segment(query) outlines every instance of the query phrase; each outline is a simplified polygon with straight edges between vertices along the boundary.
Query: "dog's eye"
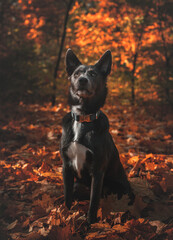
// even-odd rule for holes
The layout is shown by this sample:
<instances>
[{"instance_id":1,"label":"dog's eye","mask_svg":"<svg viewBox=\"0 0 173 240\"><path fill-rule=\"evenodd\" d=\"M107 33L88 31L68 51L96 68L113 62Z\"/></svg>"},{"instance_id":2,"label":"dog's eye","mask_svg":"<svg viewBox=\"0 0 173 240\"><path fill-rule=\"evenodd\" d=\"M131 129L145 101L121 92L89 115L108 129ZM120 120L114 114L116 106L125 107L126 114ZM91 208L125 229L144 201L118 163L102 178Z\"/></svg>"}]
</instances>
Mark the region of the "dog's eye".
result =
<instances>
[{"instance_id":1,"label":"dog's eye","mask_svg":"<svg viewBox=\"0 0 173 240\"><path fill-rule=\"evenodd\" d=\"M78 71L74 73L74 76L75 78L79 76L81 72L79 71Z\"/></svg>"},{"instance_id":2,"label":"dog's eye","mask_svg":"<svg viewBox=\"0 0 173 240\"><path fill-rule=\"evenodd\" d=\"M95 71L91 70L89 72L88 70L88 74L92 77L95 77L97 74Z\"/></svg>"}]
</instances>

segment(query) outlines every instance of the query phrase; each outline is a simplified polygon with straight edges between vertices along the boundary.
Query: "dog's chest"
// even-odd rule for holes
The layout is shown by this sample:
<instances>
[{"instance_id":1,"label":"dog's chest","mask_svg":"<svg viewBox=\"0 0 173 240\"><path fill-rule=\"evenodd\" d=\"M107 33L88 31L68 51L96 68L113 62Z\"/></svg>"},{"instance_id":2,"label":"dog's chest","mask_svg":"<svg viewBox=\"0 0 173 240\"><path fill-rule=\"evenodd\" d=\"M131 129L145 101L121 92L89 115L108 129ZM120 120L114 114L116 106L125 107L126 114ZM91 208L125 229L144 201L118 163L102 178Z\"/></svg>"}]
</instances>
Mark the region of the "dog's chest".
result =
<instances>
[{"instance_id":1,"label":"dog's chest","mask_svg":"<svg viewBox=\"0 0 173 240\"><path fill-rule=\"evenodd\" d=\"M74 137L73 142L71 142L67 151L67 154L71 162L71 164L76 172L77 172L79 178L80 177L81 179L81 172L84 167L84 166L86 162L86 158L87 152L88 150L91 154L93 152L88 148L78 142L79 139L81 135L82 127L81 123L79 123L75 121L73 125Z\"/></svg>"}]
</instances>

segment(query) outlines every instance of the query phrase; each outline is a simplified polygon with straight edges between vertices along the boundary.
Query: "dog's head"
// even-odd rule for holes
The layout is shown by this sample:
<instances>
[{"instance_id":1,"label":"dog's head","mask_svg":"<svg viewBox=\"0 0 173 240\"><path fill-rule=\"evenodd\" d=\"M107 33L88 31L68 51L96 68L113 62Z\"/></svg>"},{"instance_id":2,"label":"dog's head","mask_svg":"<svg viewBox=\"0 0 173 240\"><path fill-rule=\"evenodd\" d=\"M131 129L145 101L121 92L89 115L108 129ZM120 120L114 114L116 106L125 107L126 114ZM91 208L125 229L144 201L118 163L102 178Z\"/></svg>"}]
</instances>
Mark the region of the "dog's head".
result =
<instances>
[{"instance_id":1,"label":"dog's head","mask_svg":"<svg viewBox=\"0 0 173 240\"><path fill-rule=\"evenodd\" d=\"M82 64L76 56L71 49L68 49L66 56L66 69L71 82L70 90L73 96L78 99L90 99L97 95L101 94L106 89L106 79L111 70L112 59L111 52L110 50L106 51L97 63L94 65L87 66Z\"/></svg>"}]
</instances>

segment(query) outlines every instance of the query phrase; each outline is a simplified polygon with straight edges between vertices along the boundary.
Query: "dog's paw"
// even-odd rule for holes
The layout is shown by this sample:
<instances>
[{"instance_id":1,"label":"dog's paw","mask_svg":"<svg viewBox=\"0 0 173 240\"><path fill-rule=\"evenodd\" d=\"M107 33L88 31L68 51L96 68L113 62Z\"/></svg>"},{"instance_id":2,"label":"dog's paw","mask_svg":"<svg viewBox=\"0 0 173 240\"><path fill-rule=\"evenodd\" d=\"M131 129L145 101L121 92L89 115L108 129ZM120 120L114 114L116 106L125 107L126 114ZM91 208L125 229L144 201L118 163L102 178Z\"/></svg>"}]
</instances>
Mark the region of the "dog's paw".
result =
<instances>
[{"instance_id":1,"label":"dog's paw","mask_svg":"<svg viewBox=\"0 0 173 240\"><path fill-rule=\"evenodd\" d=\"M87 221L89 225L97 222L97 216L96 216L92 214L88 213L87 220Z\"/></svg>"},{"instance_id":2,"label":"dog's paw","mask_svg":"<svg viewBox=\"0 0 173 240\"><path fill-rule=\"evenodd\" d=\"M69 210L71 208L72 202L73 201L66 200L65 203L66 206Z\"/></svg>"}]
</instances>

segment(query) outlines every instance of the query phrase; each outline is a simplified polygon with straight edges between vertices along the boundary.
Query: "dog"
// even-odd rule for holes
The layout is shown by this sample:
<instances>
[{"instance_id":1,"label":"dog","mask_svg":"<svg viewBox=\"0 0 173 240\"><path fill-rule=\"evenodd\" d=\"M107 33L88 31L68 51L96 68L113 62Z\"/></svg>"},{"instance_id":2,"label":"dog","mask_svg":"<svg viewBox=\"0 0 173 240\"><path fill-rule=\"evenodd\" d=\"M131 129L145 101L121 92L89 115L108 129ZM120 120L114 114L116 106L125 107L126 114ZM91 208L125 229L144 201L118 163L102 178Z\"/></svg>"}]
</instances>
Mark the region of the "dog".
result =
<instances>
[{"instance_id":1,"label":"dog","mask_svg":"<svg viewBox=\"0 0 173 240\"><path fill-rule=\"evenodd\" d=\"M134 199L134 195L120 160L118 151L109 132L109 122L107 116L99 109L104 106L107 94L107 77L111 70L112 61L111 50L106 51L96 64L87 66L82 64L72 50L68 49L66 56L66 68L70 82L68 102L72 112L67 113L63 119L62 124L62 134L60 146L60 151L63 162L64 197L66 206L70 209L71 206L74 199L82 200L85 199L90 199L89 209L88 211L87 220L89 224L93 223L97 221L97 212L101 196L106 196L112 193L118 195L119 200L122 196L122 195L127 193L130 198L130 204L132 204Z\"/></svg>"}]
</instances>

